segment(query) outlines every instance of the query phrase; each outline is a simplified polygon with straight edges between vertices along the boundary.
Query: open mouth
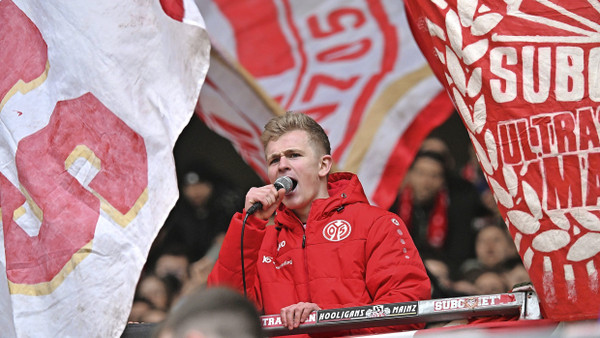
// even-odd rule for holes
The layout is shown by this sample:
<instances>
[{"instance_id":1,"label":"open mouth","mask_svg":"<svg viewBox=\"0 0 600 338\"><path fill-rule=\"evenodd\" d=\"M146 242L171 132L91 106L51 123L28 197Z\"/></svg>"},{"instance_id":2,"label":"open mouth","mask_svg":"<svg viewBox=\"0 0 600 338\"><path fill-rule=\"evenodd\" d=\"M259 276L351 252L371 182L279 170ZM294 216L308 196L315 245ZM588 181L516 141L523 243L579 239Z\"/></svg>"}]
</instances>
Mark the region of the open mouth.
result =
<instances>
[{"instance_id":1,"label":"open mouth","mask_svg":"<svg viewBox=\"0 0 600 338\"><path fill-rule=\"evenodd\" d=\"M289 192L286 193L286 195L288 195L292 193L296 188L297 187L297 183L298 183L296 179L294 179L290 178L292 182L292 186Z\"/></svg>"}]
</instances>

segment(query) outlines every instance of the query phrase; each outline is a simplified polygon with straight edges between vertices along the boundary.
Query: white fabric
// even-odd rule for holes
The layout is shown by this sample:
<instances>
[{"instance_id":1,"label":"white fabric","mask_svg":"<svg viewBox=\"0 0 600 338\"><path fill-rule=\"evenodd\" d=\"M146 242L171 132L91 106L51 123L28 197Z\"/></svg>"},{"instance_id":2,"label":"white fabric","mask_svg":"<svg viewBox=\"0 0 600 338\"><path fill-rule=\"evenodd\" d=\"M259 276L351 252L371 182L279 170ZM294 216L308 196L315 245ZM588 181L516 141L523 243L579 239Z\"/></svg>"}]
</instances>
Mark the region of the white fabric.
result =
<instances>
[{"instance_id":1,"label":"white fabric","mask_svg":"<svg viewBox=\"0 0 600 338\"><path fill-rule=\"evenodd\" d=\"M184 24L167 16L158 1L56 1L14 0L15 5L36 25L47 45L48 65L47 78L29 92L11 95L0 111L0 172L16 189L25 190L21 177L44 175L19 166L14 155L29 150L21 148L26 140L38 134L49 122L58 102L78 102L83 95L90 93L130 129L143 139L148 169L144 172L129 172L131 178L147 179L147 201L141 194L138 202L141 207L126 224L118 224L103 208L97 221L90 253L60 278L60 282L49 293L36 295L22 294L14 290L40 290L35 287L9 287L6 273L0 274L0 324L2 337L118 337L125 327L137 281L151 244L178 196L172 151L175 141L191 116L207 71L210 46L199 10L184 16L184 21L195 25ZM100 157L100 170L79 157L69 169L67 175L74 175L83 187L91 191L95 175L113 164ZM5 271L8 256L17 253L4 251L7 239L0 230L0 268ZM31 226L44 237L44 229L56 225L46 218ZM44 201L23 204L28 213L14 221L21 226L32 212L30 205L42 205ZM1 227L5 228L12 218L4 207ZM79 130L63 131L59 125L60 134L78 135ZM10 40L12 36L0 36L0 47ZM45 199L50 202L55 197L51 188ZM4 69L5 60L0 60L0 71L12 71ZM40 257L53 256L55 252L40 253ZM114 151L109 138L107 153ZM115 194L125 193L128 187L124 186ZM112 142L119 142L118 134ZM67 242L69 234L62 234Z\"/></svg>"}]
</instances>

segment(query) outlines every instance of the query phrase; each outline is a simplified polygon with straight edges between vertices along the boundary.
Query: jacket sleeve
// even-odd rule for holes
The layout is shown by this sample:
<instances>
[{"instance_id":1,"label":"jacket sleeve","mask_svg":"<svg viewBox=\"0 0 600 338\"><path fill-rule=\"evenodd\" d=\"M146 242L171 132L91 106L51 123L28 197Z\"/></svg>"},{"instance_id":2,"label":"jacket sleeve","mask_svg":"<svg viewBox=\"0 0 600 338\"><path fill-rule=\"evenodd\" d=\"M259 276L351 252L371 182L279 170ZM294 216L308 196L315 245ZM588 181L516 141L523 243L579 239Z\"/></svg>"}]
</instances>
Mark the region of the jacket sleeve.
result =
<instances>
[{"instance_id":1,"label":"jacket sleeve","mask_svg":"<svg viewBox=\"0 0 600 338\"><path fill-rule=\"evenodd\" d=\"M208 278L207 286L226 286L237 290L241 293L244 293L244 289L242 276L241 253L241 238L244 213L237 213L233 216L221 247L218 258ZM266 222L252 216L249 216L244 231L244 260L247 295L249 299L253 300L260 310L262 307L262 299L260 291L260 285L257 272L257 264L258 254L265 232Z\"/></svg>"},{"instance_id":2,"label":"jacket sleeve","mask_svg":"<svg viewBox=\"0 0 600 338\"><path fill-rule=\"evenodd\" d=\"M371 304L348 304L338 305L333 307L349 307L379 304L426 300L431 298L431 284L419 254L405 225L399 217L391 213L387 213L375 219L368 233L365 250L366 264L365 280L367 289L373 300ZM348 334L359 335L409 330L416 330L424 327L423 323L351 330Z\"/></svg>"},{"instance_id":3,"label":"jacket sleeve","mask_svg":"<svg viewBox=\"0 0 600 338\"><path fill-rule=\"evenodd\" d=\"M373 304L401 302L431 299L431 284L420 256L406 227L399 217L386 212L386 215L377 219L370 230L366 245L367 264L366 275L366 280L368 291L373 296Z\"/></svg>"}]
</instances>

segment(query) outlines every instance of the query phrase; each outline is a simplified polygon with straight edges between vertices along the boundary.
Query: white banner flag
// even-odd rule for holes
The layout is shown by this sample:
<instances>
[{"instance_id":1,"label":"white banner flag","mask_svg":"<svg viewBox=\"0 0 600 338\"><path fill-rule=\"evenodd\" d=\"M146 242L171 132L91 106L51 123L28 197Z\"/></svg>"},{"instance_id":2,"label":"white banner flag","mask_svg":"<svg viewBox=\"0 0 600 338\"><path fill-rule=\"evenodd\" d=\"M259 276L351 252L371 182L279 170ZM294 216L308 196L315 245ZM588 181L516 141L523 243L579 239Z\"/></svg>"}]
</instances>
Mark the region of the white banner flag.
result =
<instances>
[{"instance_id":1,"label":"white banner flag","mask_svg":"<svg viewBox=\"0 0 600 338\"><path fill-rule=\"evenodd\" d=\"M211 40L247 70L261 88L285 110L298 110L310 115L321 124L329 135L337 170L351 171L358 174L371 201L387 208L393 201L402 178L421 142L431 130L446 120L453 110L451 103L439 82L433 75L412 36L401 1L329 0L292 1L286 0L197 0L206 21ZM215 86L231 96L244 95L226 79L208 74ZM237 114L223 117L229 126L247 125L240 116L253 117L252 107L241 107ZM230 139L240 139L236 129L218 128L218 132ZM253 168L252 160L261 156L249 148L240 152ZM209 98L202 97L199 115L205 114L202 101ZM262 131L263 123L249 117ZM265 165L258 172L264 178Z\"/></svg>"},{"instance_id":2,"label":"white banner flag","mask_svg":"<svg viewBox=\"0 0 600 338\"><path fill-rule=\"evenodd\" d=\"M210 46L200 13L193 2L185 1L66 1L0 0L0 136L0 269L0 335L27 337L102 337L119 336L125 327L136 284L151 244L178 196L172 151L176 139L190 118L207 71Z\"/></svg>"}]
</instances>

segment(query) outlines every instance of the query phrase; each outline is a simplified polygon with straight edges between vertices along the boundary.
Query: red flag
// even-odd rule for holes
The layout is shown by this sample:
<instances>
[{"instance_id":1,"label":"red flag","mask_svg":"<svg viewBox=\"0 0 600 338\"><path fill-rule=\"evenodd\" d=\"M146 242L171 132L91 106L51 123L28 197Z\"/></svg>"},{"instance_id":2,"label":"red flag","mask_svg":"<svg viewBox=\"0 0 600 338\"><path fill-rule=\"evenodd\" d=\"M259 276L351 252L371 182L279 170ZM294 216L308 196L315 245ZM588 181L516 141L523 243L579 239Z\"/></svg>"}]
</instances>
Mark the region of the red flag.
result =
<instances>
[{"instance_id":1,"label":"red flag","mask_svg":"<svg viewBox=\"0 0 600 338\"><path fill-rule=\"evenodd\" d=\"M485 2L474 0L436 0L421 2L405 0L410 20L417 40L435 73L451 95L471 138L481 166L520 254L526 266L547 315L553 320L575 320L597 318L599 313L598 267L600 262L600 212L598 206L600 186L600 148L598 116L600 96L600 6L592 2L580 0L566 1L533 0Z\"/></svg>"}]
</instances>

